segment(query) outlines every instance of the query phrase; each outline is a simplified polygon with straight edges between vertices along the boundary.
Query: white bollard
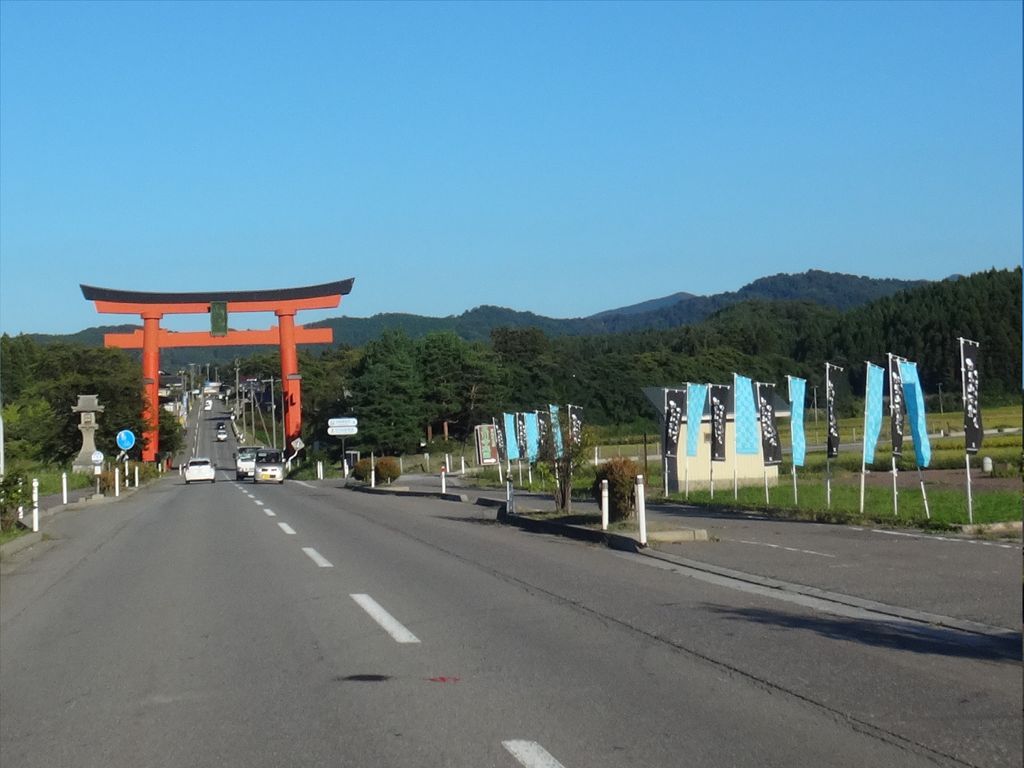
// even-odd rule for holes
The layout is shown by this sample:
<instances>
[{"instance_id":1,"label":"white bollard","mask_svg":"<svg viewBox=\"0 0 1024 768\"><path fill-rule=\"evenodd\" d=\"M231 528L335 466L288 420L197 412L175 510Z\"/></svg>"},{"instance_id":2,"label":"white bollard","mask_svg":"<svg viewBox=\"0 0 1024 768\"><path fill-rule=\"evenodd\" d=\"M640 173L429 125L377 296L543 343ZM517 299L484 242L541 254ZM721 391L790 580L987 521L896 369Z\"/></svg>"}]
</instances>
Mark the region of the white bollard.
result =
<instances>
[{"instance_id":1,"label":"white bollard","mask_svg":"<svg viewBox=\"0 0 1024 768\"><path fill-rule=\"evenodd\" d=\"M134 468L134 487L139 488L139 468L137 464Z\"/></svg>"},{"instance_id":2,"label":"white bollard","mask_svg":"<svg viewBox=\"0 0 1024 768\"><path fill-rule=\"evenodd\" d=\"M445 456L445 472L451 472L450 454L446 453Z\"/></svg>"},{"instance_id":3,"label":"white bollard","mask_svg":"<svg viewBox=\"0 0 1024 768\"><path fill-rule=\"evenodd\" d=\"M23 504L19 503L18 508L18 518L19 520L23 519L24 515L24 509ZM23 480L19 478L18 483L19 496L19 500L23 498L22 493L23 484Z\"/></svg>"},{"instance_id":4,"label":"white bollard","mask_svg":"<svg viewBox=\"0 0 1024 768\"><path fill-rule=\"evenodd\" d=\"M460 457L461 465L461 474L465 476L466 469L465 460L464 456Z\"/></svg>"},{"instance_id":5,"label":"white bollard","mask_svg":"<svg viewBox=\"0 0 1024 768\"><path fill-rule=\"evenodd\" d=\"M376 481L375 474L375 467L371 466L370 482L371 488L375 488Z\"/></svg>"},{"instance_id":6,"label":"white bollard","mask_svg":"<svg viewBox=\"0 0 1024 768\"><path fill-rule=\"evenodd\" d=\"M34 478L32 482L32 494L33 516L33 524L32 528L33 532L38 532L39 528L39 480Z\"/></svg>"},{"instance_id":7,"label":"white bollard","mask_svg":"<svg viewBox=\"0 0 1024 768\"><path fill-rule=\"evenodd\" d=\"M637 475L636 480L636 502L639 527L639 539L641 546L647 546L647 538L645 508L644 481L643 475Z\"/></svg>"},{"instance_id":8,"label":"white bollard","mask_svg":"<svg viewBox=\"0 0 1024 768\"><path fill-rule=\"evenodd\" d=\"M515 514L515 503L514 488L512 479L508 478L506 482L506 510L508 514Z\"/></svg>"},{"instance_id":9,"label":"white bollard","mask_svg":"<svg viewBox=\"0 0 1024 768\"><path fill-rule=\"evenodd\" d=\"M68 500L67 474L65 471L62 475L62 504L67 506Z\"/></svg>"},{"instance_id":10,"label":"white bollard","mask_svg":"<svg viewBox=\"0 0 1024 768\"><path fill-rule=\"evenodd\" d=\"M349 474L349 469L347 461L347 459L343 459L343 476L346 480Z\"/></svg>"},{"instance_id":11,"label":"white bollard","mask_svg":"<svg viewBox=\"0 0 1024 768\"><path fill-rule=\"evenodd\" d=\"M446 493L446 472L443 466L440 473L441 485L441 493L444 494Z\"/></svg>"},{"instance_id":12,"label":"white bollard","mask_svg":"<svg viewBox=\"0 0 1024 768\"><path fill-rule=\"evenodd\" d=\"M114 492L115 498L119 497L120 487L120 468L115 465L115 475Z\"/></svg>"},{"instance_id":13,"label":"white bollard","mask_svg":"<svg viewBox=\"0 0 1024 768\"><path fill-rule=\"evenodd\" d=\"M400 474L404 474L404 466L403 457L399 455L400 473Z\"/></svg>"},{"instance_id":14,"label":"white bollard","mask_svg":"<svg viewBox=\"0 0 1024 768\"><path fill-rule=\"evenodd\" d=\"M316 473L318 481L323 479L323 465L322 461L318 460L317 463Z\"/></svg>"},{"instance_id":15,"label":"white bollard","mask_svg":"<svg viewBox=\"0 0 1024 768\"><path fill-rule=\"evenodd\" d=\"M609 519L609 500L608 479L601 480L601 506L602 530L606 531L608 529Z\"/></svg>"}]
</instances>

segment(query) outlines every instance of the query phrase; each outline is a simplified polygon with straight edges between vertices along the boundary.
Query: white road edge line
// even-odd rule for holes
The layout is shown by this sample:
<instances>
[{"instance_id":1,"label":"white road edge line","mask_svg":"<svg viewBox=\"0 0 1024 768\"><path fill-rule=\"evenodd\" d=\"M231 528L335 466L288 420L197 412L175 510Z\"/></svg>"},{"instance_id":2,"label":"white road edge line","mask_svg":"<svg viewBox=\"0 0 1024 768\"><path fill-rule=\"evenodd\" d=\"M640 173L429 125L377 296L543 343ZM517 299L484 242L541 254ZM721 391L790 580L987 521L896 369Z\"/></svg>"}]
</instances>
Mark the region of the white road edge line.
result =
<instances>
[{"instance_id":1,"label":"white road edge line","mask_svg":"<svg viewBox=\"0 0 1024 768\"><path fill-rule=\"evenodd\" d=\"M371 597L366 594L351 594L350 597L368 613L397 643L418 643L421 641L401 624Z\"/></svg>"},{"instance_id":2,"label":"white road edge line","mask_svg":"<svg viewBox=\"0 0 1024 768\"><path fill-rule=\"evenodd\" d=\"M295 535L296 531L290 527L287 523L279 522L278 525L283 532L289 535Z\"/></svg>"},{"instance_id":3,"label":"white road edge line","mask_svg":"<svg viewBox=\"0 0 1024 768\"><path fill-rule=\"evenodd\" d=\"M563 768L565 767L540 745L536 742L521 740L502 741L502 746L522 765L528 768Z\"/></svg>"},{"instance_id":4,"label":"white road edge line","mask_svg":"<svg viewBox=\"0 0 1024 768\"><path fill-rule=\"evenodd\" d=\"M272 517L276 516L272 509L266 508L265 507L264 511L267 516Z\"/></svg>"},{"instance_id":5,"label":"white road edge line","mask_svg":"<svg viewBox=\"0 0 1024 768\"><path fill-rule=\"evenodd\" d=\"M297 480L295 480L291 482L293 482L304 487L312 489L315 489L315 486L313 486L303 481Z\"/></svg>"},{"instance_id":6,"label":"white road edge line","mask_svg":"<svg viewBox=\"0 0 1024 768\"><path fill-rule=\"evenodd\" d=\"M302 551L320 567L323 568L332 568L333 564L317 552L314 548L308 547L303 547Z\"/></svg>"}]
</instances>

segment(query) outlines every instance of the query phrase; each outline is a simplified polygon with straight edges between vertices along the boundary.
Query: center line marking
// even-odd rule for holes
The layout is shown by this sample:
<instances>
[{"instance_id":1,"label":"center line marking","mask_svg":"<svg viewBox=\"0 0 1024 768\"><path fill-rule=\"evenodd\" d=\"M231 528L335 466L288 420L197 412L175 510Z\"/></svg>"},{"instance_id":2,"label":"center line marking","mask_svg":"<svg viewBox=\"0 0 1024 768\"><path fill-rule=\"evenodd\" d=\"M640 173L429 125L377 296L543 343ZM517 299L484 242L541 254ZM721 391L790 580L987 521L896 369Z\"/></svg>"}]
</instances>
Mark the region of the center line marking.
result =
<instances>
[{"instance_id":1,"label":"center line marking","mask_svg":"<svg viewBox=\"0 0 1024 768\"><path fill-rule=\"evenodd\" d=\"M564 768L561 763L557 760L537 742L521 740L502 741L503 747L522 765L528 768Z\"/></svg>"},{"instance_id":2,"label":"center line marking","mask_svg":"<svg viewBox=\"0 0 1024 768\"><path fill-rule=\"evenodd\" d=\"M254 503L258 506L264 506L264 502L263 502L259 500L254 500Z\"/></svg>"},{"instance_id":3,"label":"center line marking","mask_svg":"<svg viewBox=\"0 0 1024 768\"><path fill-rule=\"evenodd\" d=\"M279 522L278 525L283 532L290 535L294 535L296 533L294 529L291 528L288 524L283 522Z\"/></svg>"},{"instance_id":4,"label":"center line marking","mask_svg":"<svg viewBox=\"0 0 1024 768\"><path fill-rule=\"evenodd\" d=\"M305 547L301 550L316 563L320 568L330 568L334 566L313 548L309 547Z\"/></svg>"},{"instance_id":5,"label":"center line marking","mask_svg":"<svg viewBox=\"0 0 1024 768\"><path fill-rule=\"evenodd\" d=\"M395 640L400 643L418 643L421 641L401 624L371 597L365 594L351 594L350 597L361 607Z\"/></svg>"},{"instance_id":6,"label":"center line marking","mask_svg":"<svg viewBox=\"0 0 1024 768\"><path fill-rule=\"evenodd\" d=\"M264 511L267 516L272 517L276 516L274 512L270 509L265 507Z\"/></svg>"}]
</instances>

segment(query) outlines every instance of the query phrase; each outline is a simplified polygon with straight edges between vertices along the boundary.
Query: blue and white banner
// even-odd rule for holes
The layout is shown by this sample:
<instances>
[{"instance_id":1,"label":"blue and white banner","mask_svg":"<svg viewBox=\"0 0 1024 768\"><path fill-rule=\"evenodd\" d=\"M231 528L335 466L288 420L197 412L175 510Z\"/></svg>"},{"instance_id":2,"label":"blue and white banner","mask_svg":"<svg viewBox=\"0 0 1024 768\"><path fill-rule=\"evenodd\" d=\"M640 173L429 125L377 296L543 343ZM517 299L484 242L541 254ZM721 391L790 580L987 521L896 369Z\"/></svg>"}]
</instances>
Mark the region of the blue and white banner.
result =
<instances>
[{"instance_id":1,"label":"blue and white banner","mask_svg":"<svg viewBox=\"0 0 1024 768\"><path fill-rule=\"evenodd\" d=\"M503 413L505 442L507 459L510 461L519 459L520 455L517 438L516 415L508 413Z\"/></svg>"},{"instance_id":2,"label":"blue and white banner","mask_svg":"<svg viewBox=\"0 0 1024 768\"><path fill-rule=\"evenodd\" d=\"M908 417L915 449L917 467L927 468L930 463L931 453L930 442L928 436L923 392L918 375L917 367L915 362L900 360L899 365Z\"/></svg>"},{"instance_id":3,"label":"blue and white banner","mask_svg":"<svg viewBox=\"0 0 1024 768\"><path fill-rule=\"evenodd\" d=\"M865 404L863 459L865 464L873 464L876 446L881 430L883 419L884 375L886 369L868 362L867 369Z\"/></svg>"},{"instance_id":4,"label":"blue and white banner","mask_svg":"<svg viewBox=\"0 0 1024 768\"><path fill-rule=\"evenodd\" d=\"M559 417L559 405L550 404L549 407L551 426L551 431L554 448L554 452L556 459L561 459L563 454L563 445L561 429Z\"/></svg>"},{"instance_id":5,"label":"blue and white banner","mask_svg":"<svg viewBox=\"0 0 1024 768\"><path fill-rule=\"evenodd\" d=\"M583 431L582 421L583 419L583 406L568 404L567 411L569 422L569 438L570 442L573 447L580 447L582 443Z\"/></svg>"},{"instance_id":6,"label":"blue and white banner","mask_svg":"<svg viewBox=\"0 0 1024 768\"><path fill-rule=\"evenodd\" d=\"M806 454L806 441L804 429L804 409L806 385L806 381L801 378L789 376L789 398L791 405L791 431L792 459L794 467L800 467L804 466Z\"/></svg>"},{"instance_id":7,"label":"blue and white banner","mask_svg":"<svg viewBox=\"0 0 1024 768\"><path fill-rule=\"evenodd\" d=\"M701 430L701 425L704 409L707 399L707 385L687 383L687 456L697 456Z\"/></svg>"},{"instance_id":8,"label":"blue and white banner","mask_svg":"<svg viewBox=\"0 0 1024 768\"><path fill-rule=\"evenodd\" d=\"M756 455L759 451L759 432L757 412L755 405L751 379L734 373L734 392L735 450L737 454Z\"/></svg>"},{"instance_id":9,"label":"blue and white banner","mask_svg":"<svg viewBox=\"0 0 1024 768\"><path fill-rule=\"evenodd\" d=\"M534 412L523 413L524 419L527 458L530 463L536 462L539 456L540 448L540 436L538 414Z\"/></svg>"}]
</instances>

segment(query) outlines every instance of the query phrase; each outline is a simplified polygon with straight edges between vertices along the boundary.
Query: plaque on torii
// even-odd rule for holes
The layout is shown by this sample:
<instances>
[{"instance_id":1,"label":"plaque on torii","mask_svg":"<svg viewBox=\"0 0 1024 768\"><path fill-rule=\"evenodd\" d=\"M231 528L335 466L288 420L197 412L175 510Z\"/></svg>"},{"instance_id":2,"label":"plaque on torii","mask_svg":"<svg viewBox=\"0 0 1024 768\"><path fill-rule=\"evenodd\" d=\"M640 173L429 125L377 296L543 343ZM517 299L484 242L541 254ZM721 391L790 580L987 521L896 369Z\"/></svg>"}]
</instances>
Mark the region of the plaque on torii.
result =
<instances>
[{"instance_id":1,"label":"plaque on torii","mask_svg":"<svg viewBox=\"0 0 1024 768\"><path fill-rule=\"evenodd\" d=\"M284 389L284 416L286 443L291 444L301 433L301 376L298 371L296 344L329 344L334 340L331 328L306 328L294 322L298 310L327 309L338 307L342 296L350 293L354 280L350 279L318 285L276 290L183 293L160 293L127 291L80 285L84 298L94 302L99 313L139 314L143 321L143 328L130 333L107 333L104 338L104 346L142 350L145 438L142 454L143 461L155 461L158 455L159 379L159 352L161 348L222 346L279 345L281 361L281 377ZM215 322L210 332L175 332L160 328L160 320L167 314L211 314ZM227 315L243 312L274 312L279 324L265 330L231 330L226 327Z\"/></svg>"}]
</instances>

